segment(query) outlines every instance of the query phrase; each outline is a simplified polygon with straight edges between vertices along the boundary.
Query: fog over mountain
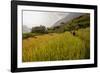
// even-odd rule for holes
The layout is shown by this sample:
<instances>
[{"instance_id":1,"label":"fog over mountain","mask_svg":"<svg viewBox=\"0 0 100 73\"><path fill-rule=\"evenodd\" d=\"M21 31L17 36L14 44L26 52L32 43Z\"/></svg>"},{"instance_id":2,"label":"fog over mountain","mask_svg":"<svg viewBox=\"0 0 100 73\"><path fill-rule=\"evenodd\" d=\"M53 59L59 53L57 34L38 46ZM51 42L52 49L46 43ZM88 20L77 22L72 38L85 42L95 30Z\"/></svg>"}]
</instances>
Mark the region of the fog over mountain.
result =
<instances>
[{"instance_id":1,"label":"fog over mountain","mask_svg":"<svg viewBox=\"0 0 100 73\"><path fill-rule=\"evenodd\" d=\"M48 28L60 25L62 22L65 23L66 23L71 20L82 15L83 14L85 13L79 13L65 12L48 12L34 11L23 11L23 33L25 33L30 32L32 27L34 27L42 25L46 27L50 27Z\"/></svg>"},{"instance_id":2,"label":"fog over mountain","mask_svg":"<svg viewBox=\"0 0 100 73\"><path fill-rule=\"evenodd\" d=\"M31 28L27 27L27 25L23 25L22 28L22 32L25 33L31 32Z\"/></svg>"},{"instance_id":3,"label":"fog over mountain","mask_svg":"<svg viewBox=\"0 0 100 73\"><path fill-rule=\"evenodd\" d=\"M80 16L84 14L82 13L71 13L69 14L63 18L57 21L56 23L52 25L52 27L60 25L62 23L66 23L71 20Z\"/></svg>"},{"instance_id":4,"label":"fog over mountain","mask_svg":"<svg viewBox=\"0 0 100 73\"><path fill-rule=\"evenodd\" d=\"M63 18L69 14L68 12L64 13L66 12L49 12L43 11L45 12L41 11L23 11L23 25L28 25L26 26L30 28L42 25L46 27L50 27L59 20Z\"/></svg>"}]
</instances>

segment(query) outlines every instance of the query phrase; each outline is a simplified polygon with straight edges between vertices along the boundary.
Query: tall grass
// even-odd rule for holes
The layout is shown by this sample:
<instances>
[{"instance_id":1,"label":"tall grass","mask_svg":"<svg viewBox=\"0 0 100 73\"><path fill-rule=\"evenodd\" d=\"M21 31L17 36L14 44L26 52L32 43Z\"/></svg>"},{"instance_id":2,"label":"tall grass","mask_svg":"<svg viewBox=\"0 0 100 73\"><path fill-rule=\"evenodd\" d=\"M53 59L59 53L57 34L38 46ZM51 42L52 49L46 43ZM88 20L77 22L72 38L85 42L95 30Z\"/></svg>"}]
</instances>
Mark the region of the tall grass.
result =
<instances>
[{"instance_id":1,"label":"tall grass","mask_svg":"<svg viewBox=\"0 0 100 73\"><path fill-rule=\"evenodd\" d=\"M86 49L85 53L86 57L85 55L86 58L90 58L90 28L85 28L87 29L81 29L77 31L77 34L80 39L85 43L85 47Z\"/></svg>"},{"instance_id":2,"label":"tall grass","mask_svg":"<svg viewBox=\"0 0 100 73\"><path fill-rule=\"evenodd\" d=\"M90 36L89 28L85 28L87 29L81 29L77 31L77 36L72 36L74 35L69 32L59 33L51 33L43 35L35 36L35 38L33 37L31 37L27 39L23 39L23 43L21 44L23 44L22 53L22 61L24 62L39 61L48 61L63 60L70 60L85 59L89 59L90 46L89 47L90 43L90 38L89 34Z\"/></svg>"}]
</instances>

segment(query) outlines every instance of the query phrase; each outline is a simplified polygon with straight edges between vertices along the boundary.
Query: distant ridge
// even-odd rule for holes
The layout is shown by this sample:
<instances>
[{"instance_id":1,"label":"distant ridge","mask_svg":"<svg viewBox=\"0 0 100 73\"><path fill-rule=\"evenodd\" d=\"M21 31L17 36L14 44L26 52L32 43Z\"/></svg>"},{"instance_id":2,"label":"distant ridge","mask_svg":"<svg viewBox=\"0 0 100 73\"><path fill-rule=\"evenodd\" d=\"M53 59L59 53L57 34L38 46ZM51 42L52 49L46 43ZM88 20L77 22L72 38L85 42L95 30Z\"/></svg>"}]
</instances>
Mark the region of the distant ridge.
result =
<instances>
[{"instance_id":1,"label":"distant ridge","mask_svg":"<svg viewBox=\"0 0 100 73\"><path fill-rule=\"evenodd\" d=\"M61 23L66 23L71 20L80 16L84 14L85 13L70 13L70 14L62 19L61 19L51 26L53 27L61 25Z\"/></svg>"},{"instance_id":2,"label":"distant ridge","mask_svg":"<svg viewBox=\"0 0 100 73\"><path fill-rule=\"evenodd\" d=\"M63 20L63 23L61 19L59 22L58 21L55 26L51 27L52 32L63 32L68 31L77 30L81 28L85 28L90 26L90 14L86 13L85 14L81 14L76 16L72 19L68 20L70 21L64 22ZM58 22L60 24L57 25ZM64 19L65 19L65 18L64 17Z\"/></svg>"}]
</instances>

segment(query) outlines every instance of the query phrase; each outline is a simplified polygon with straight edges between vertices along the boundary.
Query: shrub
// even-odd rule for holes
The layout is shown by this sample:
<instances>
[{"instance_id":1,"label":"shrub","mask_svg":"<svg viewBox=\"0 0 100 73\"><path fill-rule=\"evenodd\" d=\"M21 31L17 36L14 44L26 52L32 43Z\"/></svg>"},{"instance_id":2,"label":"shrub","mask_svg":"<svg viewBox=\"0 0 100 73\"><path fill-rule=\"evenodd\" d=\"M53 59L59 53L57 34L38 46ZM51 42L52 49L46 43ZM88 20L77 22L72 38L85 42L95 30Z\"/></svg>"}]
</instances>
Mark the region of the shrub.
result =
<instances>
[{"instance_id":1,"label":"shrub","mask_svg":"<svg viewBox=\"0 0 100 73\"><path fill-rule=\"evenodd\" d=\"M42 26L33 27L31 31L33 33L46 33L46 27L41 25Z\"/></svg>"}]
</instances>

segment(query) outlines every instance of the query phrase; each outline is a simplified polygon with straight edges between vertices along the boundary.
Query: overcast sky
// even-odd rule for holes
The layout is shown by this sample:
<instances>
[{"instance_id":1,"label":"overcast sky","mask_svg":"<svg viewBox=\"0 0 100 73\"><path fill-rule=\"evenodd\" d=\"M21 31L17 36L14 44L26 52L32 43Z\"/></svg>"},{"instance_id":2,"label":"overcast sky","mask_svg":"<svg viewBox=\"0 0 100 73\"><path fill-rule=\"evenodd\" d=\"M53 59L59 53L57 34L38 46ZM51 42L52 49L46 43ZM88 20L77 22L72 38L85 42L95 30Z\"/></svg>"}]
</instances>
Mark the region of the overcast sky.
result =
<instances>
[{"instance_id":1,"label":"overcast sky","mask_svg":"<svg viewBox=\"0 0 100 73\"><path fill-rule=\"evenodd\" d=\"M47 27L50 27L55 23L61 19L67 16L69 13L53 12L48 12L34 11L23 11L23 25L25 25L30 28L35 27L33 26L38 26L43 25Z\"/></svg>"}]
</instances>

